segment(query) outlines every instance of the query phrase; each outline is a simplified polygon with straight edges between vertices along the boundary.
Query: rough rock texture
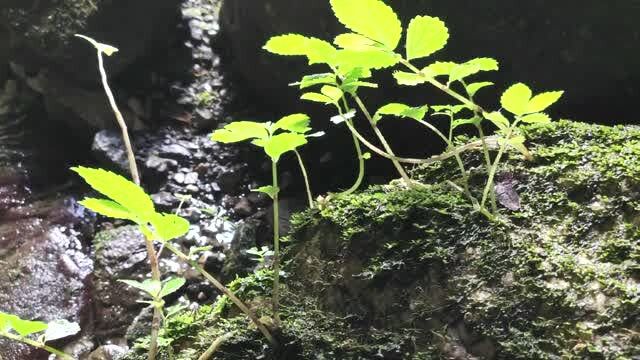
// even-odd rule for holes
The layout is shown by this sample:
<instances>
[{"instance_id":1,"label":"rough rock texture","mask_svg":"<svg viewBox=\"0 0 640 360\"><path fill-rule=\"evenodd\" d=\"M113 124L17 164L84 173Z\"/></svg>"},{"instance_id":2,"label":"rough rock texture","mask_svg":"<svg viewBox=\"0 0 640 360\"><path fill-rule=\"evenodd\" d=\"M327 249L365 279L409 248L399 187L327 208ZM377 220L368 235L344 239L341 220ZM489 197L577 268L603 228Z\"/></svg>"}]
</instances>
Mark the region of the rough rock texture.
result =
<instances>
[{"instance_id":1,"label":"rough rock texture","mask_svg":"<svg viewBox=\"0 0 640 360\"><path fill-rule=\"evenodd\" d=\"M450 43L445 51L438 54L436 59L460 61L479 56L491 56L500 60L502 67L498 75L490 75L499 90L516 81L524 81L541 88L561 88L567 90L567 97L560 111L571 109L569 113L587 121L601 121L605 118L612 122L636 121L634 103L640 92L637 82L639 75L636 65L640 60L640 52L635 45L640 37L635 21L640 15L640 8L635 2L569 1L560 2L549 0L526 2L483 2L472 0L396 0L387 2L400 12L405 26L412 16L426 14L441 17L448 25L451 31ZM286 84L297 80L306 65L304 61L292 61L265 52L261 48L270 36L293 32L318 36L328 40L345 31L330 14L329 0L268 0L257 2L250 0L225 1L221 14L222 30L228 40L229 63L267 105L279 104L287 106L298 99L295 89L286 89Z\"/></svg>"},{"instance_id":2,"label":"rough rock texture","mask_svg":"<svg viewBox=\"0 0 640 360\"><path fill-rule=\"evenodd\" d=\"M499 172L500 183L520 199L520 210L501 209L500 222L492 223L473 211L466 198L443 183L445 179L460 181L454 161L414 170L415 177L427 185L421 189L409 190L397 184L372 187L356 195L335 197L318 210L296 215L286 255L282 317L281 342L286 345L277 353L265 352L263 340L224 298L213 308L204 306L197 315L186 313L169 322L165 331L180 359L190 359L204 351L214 337L229 331L237 332L213 358L220 359L266 358L275 359L581 359L631 359L640 352L639 320L640 280L640 130L632 127L604 127L564 121L554 124L528 127L524 131L535 160L526 162L519 154L510 153L507 164ZM271 274L261 271L229 285L263 315L269 315L265 299L269 294ZM472 168L471 189L477 193L485 176L478 153L468 153L464 159Z\"/></svg>"},{"instance_id":3,"label":"rough rock texture","mask_svg":"<svg viewBox=\"0 0 640 360\"><path fill-rule=\"evenodd\" d=\"M11 2L0 9L0 39L4 45L0 46L0 81L7 66L5 62L10 61L14 74L43 96L50 119L63 121L77 133L86 136L89 132L115 125L112 114L99 85L96 52L90 44L73 36L77 33L88 35L99 41L112 44L121 50L115 55L105 59L105 64L112 79L117 77L132 65L153 56L153 51L167 47L178 20L179 0L158 1L149 0L130 2L124 1L84 0L42 1L28 0ZM121 102L128 103L122 110L132 129L142 127L141 119L146 119L145 107L130 103L141 100L131 98Z\"/></svg>"}]
</instances>

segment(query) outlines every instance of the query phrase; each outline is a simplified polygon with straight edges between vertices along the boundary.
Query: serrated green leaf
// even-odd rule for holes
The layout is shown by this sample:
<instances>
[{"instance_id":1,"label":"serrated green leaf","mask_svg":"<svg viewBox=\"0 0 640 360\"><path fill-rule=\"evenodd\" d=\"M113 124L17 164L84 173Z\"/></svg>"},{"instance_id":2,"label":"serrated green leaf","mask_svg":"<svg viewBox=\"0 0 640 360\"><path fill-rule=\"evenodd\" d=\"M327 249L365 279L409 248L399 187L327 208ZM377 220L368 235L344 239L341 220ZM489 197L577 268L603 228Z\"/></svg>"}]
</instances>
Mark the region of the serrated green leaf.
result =
<instances>
[{"instance_id":1,"label":"serrated green leaf","mask_svg":"<svg viewBox=\"0 0 640 360\"><path fill-rule=\"evenodd\" d=\"M324 63L331 64L335 56L336 50L330 43L320 39L312 37L308 37L298 34L285 34L270 38L262 48L274 54L286 56L305 56L309 59L309 64Z\"/></svg>"},{"instance_id":2,"label":"serrated green leaf","mask_svg":"<svg viewBox=\"0 0 640 360\"><path fill-rule=\"evenodd\" d=\"M530 100L526 110L527 113L537 113L545 110L560 99L564 93L564 91L554 91L550 92L546 92L539 94L535 96Z\"/></svg>"},{"instance_id":3,"label":"serrated green leaf","mask_svg":"<svg viewBox=\"0 0 640 360\"><path fill-rule=\"evenodd\" d=\"M129 210L130 213L142 220L147 219L151 214L155 213L155 208L151 199L142 188L131 181L121 176L107 170L83 167L75 167L70 169L77 173L95 190Z\"/></svg>"},{"instance_id":4,"label":"serrated green leaf","mask_svg":"<svg viewBox=\"0 0 640 360\"><path fill-rule=\"evenodd\" d=\"M121 279L117 281L127 284L127 285L142 291L149 295L153 298L157 297L162 287L162 283L160 281L149 279L147 279L142 282L131 280Z\"/></svg>"},{"instance_id":5,"label":"serrated green leaf","mask_svg":"<svg viewBox=\"0 0 640 360\"><path fill-rule=\"evenodd\" d=\"M337 82L336 75L332 73L325 73L321 74L314 74L305 76L298 82L291 85L298 85L300 89L304 89L313 86L322 84L326 84L335 85Z\"/></svg>"},{"instance_id":6,"label":"serrated green leaf","mask_svg":"<svg viewBox=\"0 0 640 360\"><path fill-rule=\"evenodd\" d=\"M398 46L402 33L402 26L400 21L393 9L379 0L331 0L330 2L334 13L338 20L349 29L356 33L363 35L384 45L389 49L393 50Z\"/></svg>"},{"instance_id":7,"label":"serrated green leaf","mask_svg":"<svg viewBox=\"0 0 640 360\"><path fill-rule=\"evenodd\" d=\"M360 79L372 77L371 71L368 69L358 68L354 68L344 75L344 79L340 87L341 90L346 93L355 94L359 87L368 87L377 88L378 85L374 83L363 81Z\"/></svg>"},{"instance_id":8,"label":"serrated green leaf","mask_svg":"<svg viewBox=\"0 0 640 360\"><path fill-rule=\"evenodd\" d=\"M163 298L177 291L182 287L183 287L186 282L187 281L183 278L170 278L163 283L161 291L160 291L158 296L159 298Z\"/></svg>"},{"instance_id":9,"label":"serrated green leaf","mask_svg":"<svg viewBox=\"0 0 640 360\"><path fill-rule=\"evenodd\" d=\"M503 94L501 98L501 106L508 111L515 115L520 116L527 113L527 109L532 96L532 92L530 88L526 85L522 83L518 83L508 88Z\"/></svg>"},{"instance_id":10,"label":"serrated green leaf","mask_svg":"<svg viewBox=\"0 0 640 360\"><path fill-rule=\"evenodd\" d=\"M275 196L279 193L279 189L278 187L270 186L264 186L251 190L255 192L260 192L265 194L269 196L271 199L275 199Z\"/></svg>"},{"instance_id":11,"label":"serrated green leaf","mask_svg":"<svg viewBox=\"0 0 640 360\"><path fill-rule=\"evenodd\" d=\"M468 94L472 97L481 89L489 86L493 86L495 84L492 82L477 82L475 83L471 83L466 86L466 90Z\"/></svg>"},{"instance_id":12,"label":"serrated green leaf","mask_svg":"<svg viewBox=\"0 0 640 360\"><path fill-rule=\"evenodd\" d=\"M298 133L305 133L311 130L310 123L310 117L305 114L299 113L297 114L292 114L284 117L277 121L273 126L273 131L280 129Z\"/></svg>"},{"instance_id":13,"label":"serrated green leaf","mask_svg":"<svg viewBox=\"0 0 640 360\"><path fill-rule=\"evenodd\" d=\"M501 130L507 129L509 127L510 123L508 119L500 112L498 111L494 111L496 112L487 113L483 113L483 116Z\"/></svg>"},{"instance_id":14,"label":"serrated green leaf","mask_svg":"<svg viewBox=\"0 0 640 360\"><path fill-rule=\"evenodd\" d=\"M459 64L453 68L450 72L449 77L449 83L456 81L462 80L467 77L478 73L482 71L494 71L499 69L498 63L495 59L489 58L476 58L462 64Z\"/></svg>"},{"instance_id":15,"label":"serrated green leaf","mask_svg":"<svg viewBox=\"0 0 640 360\"><path fill-rule=\"evenodd\" d=\"M368 50L364 51L344 50L338 50L334 59L334 65L339 68L341 73L347 73L357 68L366 69L383 69L396 65L400 60L396 54L391 53L381 50Z\"/></svg>"},{"instance_id":16,"label":"serrated green leaf","mask_svg":"<svg viewBox=\"0 0 640 360\"><path fill-rule=\"evenodd\" d=\"M468 108L466 105L435 105L431 106L432 109L437 112L446 112L446 113L454 115Z\"/></svg>"},{"instance_id":17,"label":"serrated green leaf","mask_svg":"<svg viewBox=\"0 0 640 360\"><path fill-rule=\"evenodd\" d=\"M233 143L256 138L266 138L269 134L266 125L263 123L248 121L237 121L229 124L220 129L216 130L212 135L212 140L223 143Z\"/></svg>"},{"instance_id":18,"label":"serrated green leaf","mask_svg":"<svg viewBox=\"0 0 640 360\"><path fill-rule=\"evenodd\" d=\"M399 103L391 103L381 107L376 113L374 117L374 121L377 122L381 119L383 115L391 115L399 117L406 117L411 118L417 120L423 120L428 110L428 106L416 107L411 107L407 105Z\"/></svg>"},{"instance_id":19,"label":"serrated green leaf","mask_svg":"<svg viewBox=\"0 0 640 360\"><path fill-rule=\"evenodd\" d=\"M449 33L445 23L436 17L424 16L416 16L409 24L407 32L406 54L408 60L421 58L429 56L441 49L446 45L449 38Z\"/></svg>"},{"instance_id":20,"label":"serrated green leaf","mask_svg":"<svg viewBox=\"0 0 640 360\"><path fill-rule=\"evenodd\" d=\"M333 100L327 96L319 93L309 92L310 93L306 93L301 96L301 99L304 100L321 103L326 104L332 104Z\"/></svg>"},{"instance_id":21,"label":"serrated green leaf","mask_svg":"<svg viewBox=\"0 0 640 360\"><path fill-rule=\"evenodd\" d=\"M365 36L359 34L351 33L345 33L337 36L334 40L334 44L343 49L351 50L362 51L370 50L379 46L379 44Z\"/></svg>"},{"instance_id":22,"label":"serrated green leaf","mask_svg":"<svg viewBox=\"0 0 640 360\"><path fill-rule=\"evenodd\" d=\"M414 86L422 84L428 81L426 78L417 74L401 71L394 71L393 75L399 85Z\"/></svg>"},{"instance_id":23,"label":"serrated green leaf","mask_svg":"<svg viewBox=\"0 0 640 360\"><path fill-rule=\"evenodd\" d=\"M321 93L332 100L333 103L338 103L344 94L343 93L339 88L332 86L326 85L321 88Z\"/></svg>"},{"instance_id":24,"label":"serrated green leaf","mask_svg":"<svg viewBox=\"0 0 640 360\"><path fill-rule=\"evenodd\" d=\"M551 119L547 114L543 113L532 113L534 114L529 114L522 117L521 120L522 122L532 124L537 123L542 124L551 122Z\"/></svg>"},{"instance_id":25,"label":"serrated green leaf","mask_svg":"<svg viewBox=\"0 0 640 360\"><path fill-rule=\"evenodd\" d=\"M455 129L460 126L467 125L476 125L480 123L481 119L482 118L476 117L471 117L473 118L462 119L458 119L454 120L451 124L452 130Z\"/></svg>"},{"instance_id":26,"label":"serrated green leaf","mask_svg":"<svg viewBox=\"0 0 640 360\"><path fill-rule=\"evenodd\" d=\"M75 335L81 331L80 327L77 323L68 321L64 319L60 319L49 322L43 338L44 342L47 342L65 338L71 336Z\"/></svg>"},{"instance_id":27,"label":"serrated green leaf","mask_svg":"<svg viewBox=\"0 0 640 360\"><path fill-rule=\"evenodd\" d=\"M103 53L108 56L110 56L114 53L118 51L118 49L110 45L102 43L100 43L90 37L79 34L75 34L75 36L83 39L91 43L99 52Z\"/></svg>"},{"instance_id":28,"label":"serrated green leaf","mask_svg":"<svg viewBox=\"0 0 640 360\"><path fill-rule=\"evenodd\" d=\"M111 200L103 199L90 198L86 198L78 203L88 209L92 210L94 212L107 217L116 219L131 220L135 222L141 221L127 209L121 205Z\"/></svg>"},{"instance_id":29,"label":"serrated green leaf","mask_svg":"<svg viewBox=\"0 0 640 360\"><path fill-rule=\"evenodd\" d=\"M156 234L160 238L154 240L168 241L184 235L188 232L190 224L186 219L174 214L156 213L151 217L150 222L154 229Z\"/></svg>"},{"instance_id":30,"label":"serrated green leaf","mask_svg":"<svg viewBox=\"0 0 640 360\"><path fill-rule=\"evenodd\" d=\"M455 67L460 65L454 62L445 62L439 61L431 64L422 69L421 71L431 77L444 76L448 76Z\"/></svg>"},{"instance_id":31,"label":"serrated green leaf","mask_svg":"<svg viewBox=\"0 0 640 360\"><path fill-rule=\"evenodd\" d=\"M282 154L283 154L307 143L307 139L304 135L295 133L282 133L266 139L257 139L252 143L256 145L262 147L267 155L271 158L273 162L278 162Z\"/></svg>"},{"instance_id":32,"label":"serrated green leaf","mask_svg":"<svg viewBox=\"0 0 640 360\"><path fill-rule=\"evenodd\" d=\"M6 332L10 331L11 328L10 323L10 317L11 315L1 312L0 313L0 332Z\"/></svg>"},{"instance_id":33,"label":"serrated green leaf","mask_svg":"<svg viewBox=\"0 0 640 360\"><path fill-rule=\"evenodd\" d=\"M46 330L48 326L46 323L39 321L24 320L17 316L11 314L1 313L0 320L0 324L3 324L4 331L8 331L12 330L19 334L20 336L24 337L28 336L32 334L38 333Z\"/></svg>"}]
</instances>

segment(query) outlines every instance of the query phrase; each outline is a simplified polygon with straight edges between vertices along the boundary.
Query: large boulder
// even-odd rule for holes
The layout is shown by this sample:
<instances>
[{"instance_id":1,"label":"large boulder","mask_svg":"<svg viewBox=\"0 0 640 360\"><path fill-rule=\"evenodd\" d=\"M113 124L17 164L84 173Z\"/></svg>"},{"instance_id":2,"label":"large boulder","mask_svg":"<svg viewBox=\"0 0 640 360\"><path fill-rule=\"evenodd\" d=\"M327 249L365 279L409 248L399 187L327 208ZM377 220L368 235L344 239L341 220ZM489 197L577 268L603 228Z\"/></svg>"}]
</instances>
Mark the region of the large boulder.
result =
<instances>
[{"instance_id":1,"label":"large boulder","mask_svg":"<svg viewBox=\"0 0 640 360\"><path fill-rule=\"evenodd\" d=\"M0 80L8 58L15 74L43 96L51 119L65 121L76 133L86 136L95 130L115 126L115 121L101 88L95 49L85 41L75 37L74 34L84 34L119 48L120 52L113 56L104 58L111 78L116 78L132 65L144 59L148 60L158 48L166 48L167 40L176 29L180 0L159 1L148 0L140 1L72 0L52 1L28 0L24 1L11 1L0 9L0 41L11 46L0 45ZM142 127L136 117L145 117L134 107L122 106L125 118L133 128Z\"/></svg>"},{"instance_id":2,"label":"large boulder","mask_svg":"<svg viewBox=\"0 0 640 360\"><path fill-rule=\"evenodd\" d=\"M195 315L189 313L168 322L168 336L175 340L173 350L196 357L210 345L213 337L234 331L214 358L323 359L629 359L640 353L639 286L640 252L640 132L639 128L596 126L564 121L555 124L532 126L524 129L534 159L529 161L512 151L498 173L499 222L490 222L472 208L465 195L449 186L446 181L461 182L454 159L414 170L414 175L425 187L410 190L398 182L346 196L336 196L316 209L296 216L284 260L280 339L283 347L276 353L264 350L264 340L226 300ZM270 274L261 271L229 285L267 320L269 315ZM486 177L479 152L471 152L462 157L472 171L471 193L478 194Z\"/></svg>"},{"instance_id":3,"label":"large boulder","mask_svg":"<svg viewBox=\"0 0 640 360\"><path fill-rule=\"evenodd\" d=\"M479 56L491 56L500 60L502 67L500 73L489 76L499 90L516 81L524 81L542 89L566 89L568 94L559 112L589 121L601 121L605 118L612 122L635 121L635 104L640 93L637 65L640 61L640 52L636 46L640 34L635 21L640 15L640 8L631 2L571 1L485 2L470 0L396 0L387 2L400 13L405 27L412 16L426 14L440 17L448 24L452 35L447 49L436 56L440 60L463 60ZM331 13L328 0L267 0L258 2L250 0L224 1L221 15L222 29L227 39L229 63L252 90L270 106L289 107L297 98L295 89L287 89L286 84L297 80L305 66L304 60L292 61L265 52L261 48L270 36L292 32L318 36L328 40L345 31ZM384 93L388 99L393 93L387 88ZM362 9L363 17L367 9Z\"/></svg>"}]
</instances>

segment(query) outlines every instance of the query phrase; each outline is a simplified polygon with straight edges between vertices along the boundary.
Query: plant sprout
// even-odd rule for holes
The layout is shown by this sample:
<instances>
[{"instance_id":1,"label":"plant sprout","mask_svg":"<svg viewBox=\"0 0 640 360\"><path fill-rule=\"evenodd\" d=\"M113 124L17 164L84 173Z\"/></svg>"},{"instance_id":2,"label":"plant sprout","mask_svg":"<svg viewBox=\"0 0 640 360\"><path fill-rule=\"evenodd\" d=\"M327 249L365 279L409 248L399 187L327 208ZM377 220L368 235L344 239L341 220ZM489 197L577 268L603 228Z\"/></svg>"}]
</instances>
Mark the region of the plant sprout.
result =
<instances>
[{"instance_id":1,"label":"plant sprout","mask_svg":"<svg viewBox=\"0 0 640 360\"><path fill-rule=\"evenodd\" d=\"M249 140L255 145L263 149L266 155L270 158L272 165L272 184L254 190L266 194L273 199L273 227L274 249L274 278L272 300L272 307L276 323L280 324L279 311L280 247L279 238L279 190L277 165L282 155L290 151L296 152L301 166L307 187L307 192L311 207L313 207L313 201L307 175L301 158L297 152L297 148L307 143L307 137L321 136L322 133L309 134L310 130L310 118L304 114L294 114L284 117L274 123L261 123L249 121L239 121L230 123L223 128L215 131L212 135L212 140L223 143L234 143Z\"/></svg>"}]
</instances>

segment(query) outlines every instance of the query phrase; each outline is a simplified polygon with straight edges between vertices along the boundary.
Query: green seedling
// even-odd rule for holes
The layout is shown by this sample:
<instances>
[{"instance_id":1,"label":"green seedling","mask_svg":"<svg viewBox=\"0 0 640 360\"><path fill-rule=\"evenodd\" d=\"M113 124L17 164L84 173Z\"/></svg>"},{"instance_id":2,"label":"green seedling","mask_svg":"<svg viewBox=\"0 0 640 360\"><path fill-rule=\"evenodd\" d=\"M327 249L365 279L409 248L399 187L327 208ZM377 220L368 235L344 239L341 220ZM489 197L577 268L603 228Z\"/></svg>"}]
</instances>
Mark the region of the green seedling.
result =
<instances>
[{"instance_id":1,"label":"green seedling","mask_svg":"<svg viewBox=\"0 0 640 360\"><path fill-rule=\"evenodd\" d=\"M310 118L304 114L293 114L284 117L274 123L261 123L249 121L239 121L228 124L223 128L215 131L212 135L212 140L223 143L233 143L251 140L251 143L263 149L266 155L270 158L272 165L272 184L254 190L268 195L273 201L273 227L274 249L274 279L272 299L274 318L279 324L279 289L280 267L279 215L278 197L279 191L277 165L282 155L288 152L296 152L305 180L310 206L314 206L307 174L297 149L307 143L307 137L321 136L322 133L309 134L310 130Z\"/></svg>"},{"instance_id":2,"label":"green seedling","mask_svg":"<svg viewBox=\"0 0 640 360\"><path fill-rule=\"evenodd\" d=\"M48 323L38 321L24 320L15 315L0 312L0 337L4 337L8 339L26 344L46 351L56 356L56 358L66 360L74 360L72 357L59 350L47 345L48 342L60 339L77 334L80 330L79 325L65 320L55 320Z\"/></svg>"},{"instance_id":3,"label":"green seedling","mask_svg":"<svg viewBox=\"0 0 640 360\"><path fill-rule=\"evenodd\" d=\"M141 300L138 302L147 304L156 308L163 313L165 303L164 298L169 295L179 290L187 281L183 278L171 278L163 282L160 282L150 279L140 282L133 280L119 280L119 281L142 291L152 299L150 300Z\"/></svg>"},{"instance_id":4,"label":"green seedling","mask_svg":"<svg viewBox=\"0 0 640 360\"><path fill-rule=\"evenodd\" d=\"M256 261L260 264L264 264L266 260L266 258L274 255L274 252L267 247L268 246L263 246L259 249L256 247L251 248L247 250L246 249L246 253L253 256L252 260Z\"/></svg>"},{"instance_id":5,"label":"green seedling","mask_svg":"<svg viewBox=\"0 0 640 360\"><path fill-rule=\"evenodd\" d=\"M275 346L277 343L267 328L262 324L254 313L234 294L201 266L189 254L185 254L169 241L185 235L189 229L189 221L175 214L157 212L149 195L138 185L117 174L101 169L96 169L84 167L76 167L71 169L79 174L93 189L107 198L86 198L80 202L84 206L99 214L110 218L127 220L137 224L140 231L145 236L146 242L152 246L154 241L160 242L164 248L169 250L180 259L193 267L226 296L252 320L267 339ZM169 283L163 283L155 276L144 286L143 290L151 294L154 300L159 296L164 297L166 291L174 288L178 285L180 280ZM151 341L157 342L158 332L160 323L152 327ZM162 313L163 302L152 302L154 306L154 313ZM158 288L158 284L162 284L158 293L151 290ZM157 346L154 352L149 354L155 357L157 353ZM135 284L126 282L132 286ZM158 258L153 259L157 262Z\"/></svg>"},{"instance_id":6,"label":"green seedling","mask_svg":"<svg viewBox=\"0 0 640 360\"><path fill-rule=\"evenodd\" d=\"M478 74L499 70L499 64L495 59L482 57L463 62L436 61L420 66L415 63L431 57L445 47L449 39L449 31L444 22L437 17L427 16L415 16L405 29L392 8L380 0L329 0L336 17L350 32L338 35L331 43L321 39L297 34L274 35L263 47L271 53L286 56L305 56L309 65L324 64L331 72L307 75L294 84L304 91L300 99L334 106L339 114L333 119L335 123L345 123L353 135L360 164L359 179L350 192L359 186L364 168L365 156L359 147L362 143L374 153L391 160L406 184L413 187L418 185L409 178L402 164L424 164L455 157L462 175L463 187L455 186L468 196L475 209L494 220L497 213L493 188L495 173L507 147L513 148L523 153L525 157L531 157L517 128L519 124L550 121L542 111L559 99L564 92L552 91L533 98L525 85L518 84L508 89L502 97L502 107L517 117L511 122L498 113L486 111L473 100L479 91L494 85L490 82L472 80ZM393 76L399 85L413 87L425 84L435 87L455 100L457 104L431 107L436 115L445 115L450 118L449 131L444 133L423 118L428 115L429 106L425 105L414 107L399 103L389 103L372 114L358 94L362 88L378 88L370 79L375 70L389 69L402 65L403 70L393 70ZM379 128L377 123L389 116L413 119L438 135L446 144L445 153L428 159L398 157L394 154ZM469 189L468 176L460 155L463 151L482 149L488 179L480 201ZM454 130L465 125L475 126L481 140L459 145L453 145ZM376 146L359 133L353 121L358 114L363 114L383 148ZM487 137L483 127L488 122L497 127L497 137ZM490 149L496 143L499 150L493 159ZM404 34L404 51L398 51ZM491 210L486 209L486 202L491 199ZM354 103L359 112L351 108L350 101ZM522 109L525 103L530 108Z\"/></svg>"}]
</instances>

